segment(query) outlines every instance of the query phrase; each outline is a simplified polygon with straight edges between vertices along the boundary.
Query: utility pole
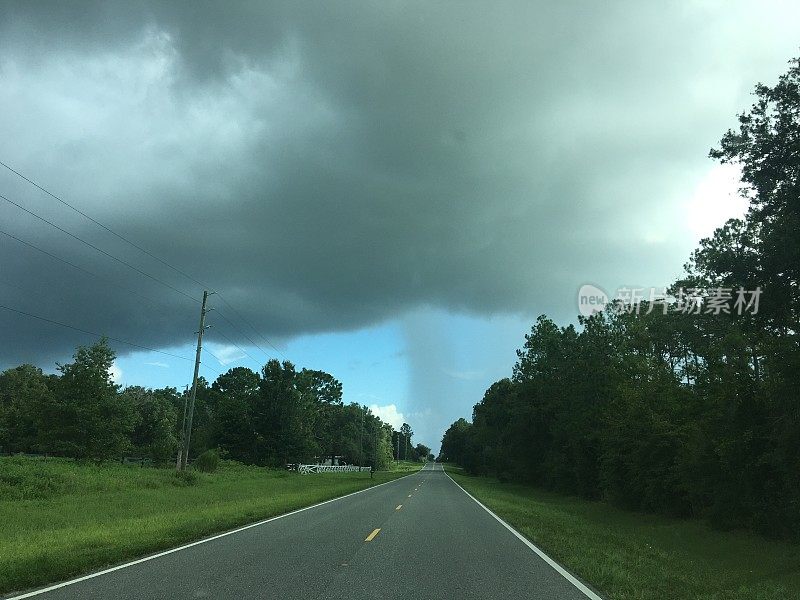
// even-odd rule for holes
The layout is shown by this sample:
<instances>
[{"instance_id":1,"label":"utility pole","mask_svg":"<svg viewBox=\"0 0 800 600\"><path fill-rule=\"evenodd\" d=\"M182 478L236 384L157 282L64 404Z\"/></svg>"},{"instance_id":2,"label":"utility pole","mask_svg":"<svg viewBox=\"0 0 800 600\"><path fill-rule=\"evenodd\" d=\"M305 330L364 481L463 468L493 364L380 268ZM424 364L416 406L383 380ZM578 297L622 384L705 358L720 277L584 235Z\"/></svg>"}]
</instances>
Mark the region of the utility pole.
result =
<instances>
[{"instance_id":1,"label":"utility pole","mask_svg":"<svg viewBox=\"0 0 800 600\"><path fill-rule=\"evenodd\" d=\"M363 466L363 442L364 420L364 406L361 406L361 424L359 440L359 467Z\"/></svg>"},{"instance_id":2,"label":"utility pole","mask_svg":"<svg viewBox=\"0 0 800 600\"><path fill-rule=\"evenodd\" d=\"M176 470L180 471L182 463L182 456L184 439L188 397L188 384L186 384L183 396L183 414L181 422L181 429L179 443L179 447L177 451L176 466Z\"/></svg>"},{"instance_id":3,"label":"utility pole","mask_svg":"<svg viewBox=\"0 0 800 600\"><path fill-rule=\"evenodd\" d=\"M374 472L377 470L378 460L378 436L380 432L380 424L379 420L376 425L374 444L375 445L374 450L374 454L373 465L371 471L371 480L374 476Z\"/></svg>"},{"instance_id":4,"label":"utility pole","mask_svg":"<svg viewBox=\"0 0 800 600\"><path fill-rule=\"evenodd\" d=\"M185 425L183 450L180 470L185 469L187 465L195 401L197 388L202 346L202 339L205 328L205 318L207 311L206 306L209 293L206 289L203 294L199 326L196 354L192 387L187 413L188 417Z\"/></svg>"},{"instance_id":5,"label":"utility pole","mask_svg":"<svg viewBox=\"0 0 800 600\"><path fill-rule=\"evenodd\" d=\"M398 462L399 464L400 454L400 436L401 434L398 430L397 434L396 451L396 462Z\"/></svg>"}]
</instances>

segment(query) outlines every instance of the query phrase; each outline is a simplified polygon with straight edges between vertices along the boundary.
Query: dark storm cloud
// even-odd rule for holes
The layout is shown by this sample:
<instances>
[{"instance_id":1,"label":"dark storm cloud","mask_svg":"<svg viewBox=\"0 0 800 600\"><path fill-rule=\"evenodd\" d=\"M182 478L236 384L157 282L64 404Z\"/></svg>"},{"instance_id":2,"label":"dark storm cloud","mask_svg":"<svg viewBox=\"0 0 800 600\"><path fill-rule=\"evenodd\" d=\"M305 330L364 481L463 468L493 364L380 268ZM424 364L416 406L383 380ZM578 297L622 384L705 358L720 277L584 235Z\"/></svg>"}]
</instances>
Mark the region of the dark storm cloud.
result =
<instances>
[{"instance_id":1,"label":"dark storm cloud","mask_svg":"<svg viewBox=\"0 0 800 600\"><path fill-rule=\"evenodd\" d=\"M263 331L276 336L365 326L423 305L473 313L572 314L575 290L585 281L667 284L691 248L683 214L675 209L707 167L703 156L743 106L753 81L774 78L795 51L790 5L687 4L659 10L631 2L600 9L591 4L339 3L61 3L19 2L0 7L0 157L150 251L218 289ZM150 301L72 270L0 236L0 288L5 304L160 348L190 340L197 307L178 294L92 252L0 201L1 227L157 301ZM199 287L102 231L3 171L0 192L196 297ZM74 346L74 334L2 314L2 361L36 360Z\"/></svg>"}]
</instances>

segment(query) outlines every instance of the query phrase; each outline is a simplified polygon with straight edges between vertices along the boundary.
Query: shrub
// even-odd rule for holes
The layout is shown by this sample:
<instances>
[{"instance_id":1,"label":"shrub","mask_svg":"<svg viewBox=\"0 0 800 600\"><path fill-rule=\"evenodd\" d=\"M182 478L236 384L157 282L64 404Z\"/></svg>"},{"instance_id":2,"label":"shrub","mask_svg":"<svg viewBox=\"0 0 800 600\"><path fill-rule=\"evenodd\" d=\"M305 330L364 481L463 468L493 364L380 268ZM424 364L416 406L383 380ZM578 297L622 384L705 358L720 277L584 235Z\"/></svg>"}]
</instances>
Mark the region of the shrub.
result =
<instances>
[{"instance_id":1,"label":"shrub","mask_svg":"<svg viewBox=\"0 0 800 600\"><path fill-rule=\"evenodd\" d=\"M198 474L192 471L177 471L172 475L174 475L173 484L179 487L186 487L195 485L198 482L199 478Z\"/></svg>"},{"instance_id":2,"label":"shrub","mask_svg":"<svg viewBox=\"0 0 800 600\"><path fill-rule=\"evenodd\" d=\"M199 471L208 473L216 471L219 463L219 455L216 450L207 450L199 455L195 461L193 466Z\"/></svg>"}]
</instances>

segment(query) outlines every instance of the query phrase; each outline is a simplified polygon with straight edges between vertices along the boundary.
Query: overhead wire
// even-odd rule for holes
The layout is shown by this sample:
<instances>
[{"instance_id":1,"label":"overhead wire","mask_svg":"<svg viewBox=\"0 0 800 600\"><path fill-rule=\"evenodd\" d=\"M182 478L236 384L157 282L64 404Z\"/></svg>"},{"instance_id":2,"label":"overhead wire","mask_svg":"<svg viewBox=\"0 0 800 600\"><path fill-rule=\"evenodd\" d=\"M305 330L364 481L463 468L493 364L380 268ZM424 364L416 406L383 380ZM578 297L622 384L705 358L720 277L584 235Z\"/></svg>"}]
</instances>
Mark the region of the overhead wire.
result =
<instances>
[{"instance_id":1,"label":"overhead wire","mask_svg":"<svg viewBox=\"0 0 800 600\"><path fill-rule=\"evenodd\" d=\"M258 335L274 350L286 360L289 360L275 345L258 332L258 330L243 317L227 300L222 294L218 294L220 298L226 306L254 331ZM257 347L268 356L270 356L261 347L256 344L253 344Z\"/></svg>"},{"instance_id":2,"label":"overhead wire","mask_svg":"<svg viewBox=\"0 0 800 600\"><path fill-rule=\"evenodd\" d=\"M104 230L194 283L206 289L215 289L185 271L165 260L106 225L51 191L13 167L1 160L0 165L7 170L81 216L85 218ZM265 343L286 360L289 359L249 321L217 290L220 298L232 312L258 335ZM257 344L253 344L267 356L270 355ZM240 333L244 333L237 328Z\"/></svg>"},{"instance_id":3,"label":"overhead wire","mask_svg":"<svg viewBox=\"0 0 800 600\"><path fill-rule=\"evenodd\" d=\"M1 194L0 198L13 205L28 214L45 223L111 259L125 266L191 300L199 303L198 299L166 282L119 258L63 228L12 200Z\"/></svg>"},{"instance_id":4,"label":"overhead wire","mask_svg":"<svg viewBox=\"0 0 800 600\"><path fill-rule=\"evenodd\" d=\"M229 325L239 333L255 347L263 353L268 359L272 356L265 350L246 333L234 323L221 311L217 310L217 314Z\"/></svg>"},{"instance_id":5,"label":"overhead wire","mask_svg":"<svg viewBox=\"0 0 800 600\"><path fill-rule=\"evenodd\" d=\"M190 274L156 255L75 206L0 159L0 165L26 182L109 233L194 283L206 289L213 289L213 286L209 286ZM195 302L199 300L172 285L121 259L57 225L49 220L0 194L2 199L56 229L108 257L147 277ZM286 355L280 350L232 305L218 290L217 292L222 302L244 323L251 329L269 346L287 361ZM223 319L269 359L270 354L265 350L240 328L221 313ZM6 234L13 238L57 259L61 259L13 236ZM67 261L62 261L86 272L90 271L73 265Z\"/></svg>"},{"instance_id":6,"label":"overhead wire","mask_svg":"<svg viewBox=\"0 0 800 600\"><path fill-rule=\"evenodd\" d=\"M102 276L35 245L4 230L0 229L0 234L37 251L53 259L63 263L75 269L85 273L98 279L103 280L119 288L144 299L151 303L158 309L160 304L155 300L137 291L122 285L106 277ZM238 349L257 363L259 362L222 332L218 330L214 330L217 332L238 348ZM207 351L222 364L226 363L209 350Z\"/></svg>"},{"instance_id":7,"label":"overhead wire","mask_svg":"<svg viewBox=\"0 0 800 600\"><path fill-rule=\"evenodd\" d=\"M215 328L214 332L220 335L241 352L248 357L254 362L260 365L259 361L256 359L240 346L233 340L228 336L221 331ZM218 358L223 365L225 363Z\"/></svg>"},{"instance_id":8,"label":"overhead wire","mask_svg":"<svg viewBox=\"0 0 800 600\"><path fill-rule=\"evenodd\" d=\"M53 319L11 307L0 303L0 308L8 311L46 322L51 324L56 325L100 338L104 337L110 340L143 350L150 351L182 360L193 361L194 359L165 351L156 349L116 337L85 329Z\"/></svg>"},{"instance_id":9,"label":"overhead wire","mask_svg":"<svg viewBox=\"0 0 800 600\"><path fill-rule=\"evenodd\" d=\"M63 205L77 213L116 237L132 246L162 264L166 266L202 287L204 284L185 272L147 250L89 215L50 191L41 185L10 166L4 162L0 160L0 165L49 196L53 198Z\"/></svg>"},{"instance_id":10,"label":"overhead wire","mask_svg":"<svg viewBox=\"0 0 800 600\"><path fill-rule=\"evenodd\" d=\"M135 295L151 303L157 308L159 307L159 302L135 290L96 273L55 254L37 246L6 231L0 229L0 234L41 253L53 259L63 263L73 268L98 279L106 282L127 292Z\"/></svg>"}]
</instances>

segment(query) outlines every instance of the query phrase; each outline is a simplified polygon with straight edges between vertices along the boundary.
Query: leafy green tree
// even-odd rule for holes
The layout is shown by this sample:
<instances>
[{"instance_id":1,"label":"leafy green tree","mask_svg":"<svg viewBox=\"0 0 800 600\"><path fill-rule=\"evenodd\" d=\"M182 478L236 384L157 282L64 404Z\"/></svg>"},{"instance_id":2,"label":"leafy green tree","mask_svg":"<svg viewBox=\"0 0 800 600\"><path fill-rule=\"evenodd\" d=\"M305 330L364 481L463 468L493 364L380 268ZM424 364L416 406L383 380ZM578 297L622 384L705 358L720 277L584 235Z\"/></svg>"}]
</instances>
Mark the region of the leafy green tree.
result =
<instances>
[{"instance_id":1,"label":"leafy green tree","mask_svg":"<svg viewBox=\"0 0 800 600\"><path fill-rule=\"evenodd\" d=\"M460 418L447 429L443 437L441 445L440 460L444 462L453 462L468 467L473 464L473 452L472 425L462 418Z\"/></svg>"},{"instance_id":2,"label":"leafy green tree","mask_svg":"<svg viewBox=\"0 0 800 600\"><path fill-rule=\"evenodd\" d=\"M342 404L342 384L338 380L328 373L322 371L303 368L297 376L297 387L300 392L309 396L317 403L329 405L333 406Z\"/></svg>"},{"instance_id":3,"label":"leafy green tree","mask_svg":"<svg viewBox=\"0 0 800 600\"><path fill-rule=\"evenodd\" d=\"M362 462L367 441L365 430L362 429L365 417L364 408L357 404L353 403L348 405L339 406L335 408L331 415L334 434L332 438L333 445L331 455L336 456L342 456L344 461L349 464L358 464Z\"/></svg>"},{"instance_id":4,"label":"leafy green tree","mask_svg":"<svg viewBox=\"0 0 800 600\"><path fill-rule=\"evenodd\" d=\"M259 374L245 367L236 367L221 375L212 385L212 393L214 409L213 432L214 444L222 450L229 458L249 463L258 463L256 451L256 435L253 423L253 407L257 401L261 382Z\"/></svg>"},{"instance_id":5,"label":"leafy green tree","mask_svg":"<svg viewBox=\"0 0 800 600\"><path fill-rule=\"evenodd\" d=\"M410 455L409 450L413 449L412 441L413 431L408 423L403 423L398 431L393 433L392 440L393 447L398 460L413 460Z\"/></svg>"},{"instance_id":6,"label":"leafy green tree","mask_svg":"<svg viewBox=\"0 0 800 600\"><path fill-rule=\"evenodd\" d=\"M419 442L414 448L416 455L416 460L427 460L430 454L431 448Z\"/></svg>"},{"instance_id":7,"label":"leafy green tree","mask_svg":"<svg viewBox=\"0 0 800 600\"><path fill-rule=\"evenodd\" d=\"M743 267L757 274L757 282L765 286L764 309L761 315L779 332L797 331L800 314L800 216L800 175L798 171L800 158L800 59L793 59L788 70L773 88L759 83L755 89L756 101L748 112L739 115L739 130L730 130L723 136L719 149L711 149L710 156L723 162L740 165L742 172L742 192L750 201L746 222L747 244L723 244L724 251L717 257L708 256L707 269L715 273L734 273ZM735 263L725 263L726 255L739 249ZM753 260L739 261L748 250Z\"/></svg>"},{"instance_id":8,"label":"leafy green tree","mask_svg":"<svg viewBox=\"0 0 800 600\"><path fill-rule=\"evenodd\" d=\"M310 410L308 417L313 423L313 435L316 443L324 457L333 457L345 454L345 447L350 439L348 436L352 433L347 431L349 424L345 416L342 404L342 384L331 375L323 371L304 369L297 376L297 388Z\"/></svg>"},{"instance_id":9,"label":"leafy green tree","mask_svg":"<svg viewBox=\"0 0 800 600\"><path fill-rule=\"evenodd\" d=\"M364 457L363 466L371 466L377 470L387 470L393 462L392 435L393 431L390 425L384 423L366 407L360 407L359 413L363 414L364 422L363 436L359 430L358 434L363 446Z\"/></svg>"},{"instance_id":10,"label":"leafy green tree","mask_svg":"<svg viewBox=\"0 0 800 600\"><path fill-rule=\"evenodd\" d=\"M298 375L293 364L288 361L280 362L272 358L263 368L258 399L253 411L253 423L256 434L257 450L261 459L267 463L276 466L308 460L319 454L319 448L314 435L314 399L300 392L297 385Z\"/></svg>"},{"instance_id":11,"label":"leafy green tree","mask_svg":"<svg viewBox=\"0 0 800 600\"><path fill-rule=\"evenodd\" d=\"M725 133L718 149L711 150L711 157L740 166L742 173L742 193L750 202L745 220L732 220L699 246L689 265L689 275L701 285L719 284L734 288L763 289L757 314L733 315L727 328L709 335L706 377L699 380L709 407L711 435L705 435L711 447L706 449L703 469L697 468L697 478L715 491L712 512L714 519L732 526L748 521L758 528L771 531L800 530L800 515L794 507L800 503L800 446L799 442L800 416L797 410L796 375L800 366L798 334L800 327L800 100L800 60L793 59L788 70L773 87L758 83L755 89L756 100L749 111L739 115L739 128Z\"/></svg>"},{"instance_id":12,"label":"leafy green tree","mask_svg":"<svg viewBox=\"0 0 800 600\"><path fill-rule=\"evenodd\" d=\"M302 369L299 373L291 363L270 360L260 374L239 366L218 377L211 386L202 376L198 381L190 456L216 456L217 448L230 458L249 463L276 466L331 456L341 456L345 462L387 468L392 462L392 429L362 405L342 403L342 384L331 375L320 370ZM15 451L40 450L78 458L117 459L128 450L162 463L174 459L181 440L181 429L188 392L179 393L174 387L154 390L134 385L120 391L109 375L116 355L104 339L92 346L77 348L73 363L58 366L61 376L48 376L29 364L0 373L0 448ZM405 423L403 429L409 442L409 458L430 450L424 446L411 447L411 427Z\"/></svg>"},{"instance_id":13,"label":"leafy green tree","mask_svg":"<svg viewBox=\"0 0 800 600\"><path fill-rule=\"evenodd\" d=\"M800 369L800 202L800 62L795 59L775 86L756 85L756 103L739 118L739 129L727 132L710 156L742 167L742 192L751 202L745 219L732 219L701 243L686 265L686 274L670 288L676 297L690 289L707 298L717 287L730 289L732 300L720 313L688 314L677 306L643 302L638 309L621 306L563 328L540 316L519 352L512 379L494 383L475 407L472 426L461 418L448 429L442 441L442 457L476 471L535 483L545 487L608 500L632 509L706 517L718 528L746 527L780 536L800 537L800 414L795 380ZM752 291L763 289L758 308L740 314L735 303L739 290Z\"/></svg>"},{"instance_id":14,"label":"leafy green tree","mask_svg":"<svg viewBox=\"0 0 800 600\"><path fill-rule=\"evenodd\" d=\"M40 445L54 452L74 457L100 459L117 458L130 447L130 437L135 424L135 411L131 400L117 393L119 387L113 382L110 371L116 355L104 338L90 346L81 346L75 351L74 362L57 367L62 374L54 391L55 399L45 412L40 432Z\"/></svg>"},{"instance_id":15,"label":"leafy green tree","mask_svg":"<svg viewBox=\"0 0 800 600\"><path fill-rule=\"evenodd\" d=\"M473 412L474 440L476 451L473 468L480 473L499 473L506 477L507 465L507 446L512 442L510 434L516 413L514 385L510 379L506 378L492 384L487 390L481 402L475 405Z\"/></svg>"},{"instance_id":16,"label":"leafy green tree","mask_svg":"<svg viewBox=\"0 0 800 600\"><path fill-rule=\"evenodd\" d=\"M32 365L26 364L4 371L0 376L0 448L10 452L34 452L37 448L38 434L41 415L47 406L53 402L53 395L50 389L49 378L43 374L42 370Z\"/></svg>"},{"instance_id":17,"label":"leafy green tree","mask_svg":"<svg viewBox=\"0 0 800 600\"><path fill-rule=\"evenodd\" d=\"M176 455L178 447L178 440L175 432L178 415L175 409L172 396L178 393L172 387L164 390L152 390L137 386L131 386L120 392L120 401L133 406L135 413L135 424L130 438L133 451L138 455L150 458L157 462L167 462L173 459Z\"/></svg>"},{"instance_id":18,"label":"leafy green tree","mask_svg":"<svg viewBox=\"0 0 800 600\"><path fill-rule=\"evenodd\" d=\"M381 470L387 470L391 465L393 461L392 430L391 425L381 422L380 419L375 419L378 427L377 435L378 439L377 446L376 469Z\"/></svg>"}]
</instances>

